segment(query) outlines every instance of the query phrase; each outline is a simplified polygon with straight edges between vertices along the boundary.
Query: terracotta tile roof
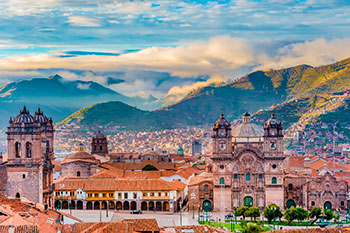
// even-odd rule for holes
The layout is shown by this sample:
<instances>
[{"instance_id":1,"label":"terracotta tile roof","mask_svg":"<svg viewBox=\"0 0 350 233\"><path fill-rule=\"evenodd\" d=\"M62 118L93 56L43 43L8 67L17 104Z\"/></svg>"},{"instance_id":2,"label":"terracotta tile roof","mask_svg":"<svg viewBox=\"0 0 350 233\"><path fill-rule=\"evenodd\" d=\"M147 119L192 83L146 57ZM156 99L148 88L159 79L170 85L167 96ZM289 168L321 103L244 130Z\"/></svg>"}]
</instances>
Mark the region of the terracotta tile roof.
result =
<instances>
[{"instance_id":1,"label":"terracotta tile roof","mask_svg":"<svg viewBox=\"0 0 350 233\"><path fill-rule=\"evenodd\" d=\"M189 183L189 186L191 186L199 184L199 183L207 181L208 182L213 182L213 175L212 173L208 173L204 172L196 176L192 177Z\"/></svg>"},{"instance_id":2,"label":"terracotta tile roof","mask_svg":"<svg viewBox=\"0 0 350 233\"><path fill-rule=\"evenodd\" d=\"M305 156L290 156L289 159L289 167L291 168L300 167L304 167L304 159L307 157Z\"/></svg>"},{"instance_id":3,"label":"terracotta tile roof","mask_svg":"<svg viewBox=\"0 0 350 233\"><path fill-rule=\"evenodd\" d=\"M67 157L61 162L61 166L63 164L75 162L79 161L82 162L98 164L101 162L99 160L95 158L96 157L88 153L83 151L80 151L73 154L68 157Z\"/></svg>"},{"instance_id":4,"label":"terracotta tile roof","mask_svg":"<svg viewBox=\"0 0 350 233\"><path fill-rule=\"evenodd\" d=\"M96 179L88 178L86 179L74 179L66 180L58 182L55 186L57 191L61 190L82 189L85 191L99 191L103 190L108 191L149 191L166 190L164 191L178 190L180 185L160 179L106 179Z\"/></svg>"},{"instance_id":5,"label":"terracotta tile roof","mask_svg":"<svg viewBox=\"0 0 350 233\"><path fill-rule=\"evenodd\" d=\"M190 229L194 230L191 232L196 233L229 233L229 231L224 230L217 228L205 225L195 225L193 226L180 226L164 227L164 231L168 232L183 233L185 229L190 230Z\"/></svg>"},{"instance_id":6,"label":"terracotta tile roof","mask_svg":"<svg viewBox=\"0 0 350 233\"><path fill-rule=\"evenodd\" d=\"M142 168L149 164L154 166L159 170L175 170L175 164L170 162L159 162L152 160L148 160L138 163L116 163L110 164L117 168L121 169L130 170L142 170Z\"/></svg>"}]
</instances>

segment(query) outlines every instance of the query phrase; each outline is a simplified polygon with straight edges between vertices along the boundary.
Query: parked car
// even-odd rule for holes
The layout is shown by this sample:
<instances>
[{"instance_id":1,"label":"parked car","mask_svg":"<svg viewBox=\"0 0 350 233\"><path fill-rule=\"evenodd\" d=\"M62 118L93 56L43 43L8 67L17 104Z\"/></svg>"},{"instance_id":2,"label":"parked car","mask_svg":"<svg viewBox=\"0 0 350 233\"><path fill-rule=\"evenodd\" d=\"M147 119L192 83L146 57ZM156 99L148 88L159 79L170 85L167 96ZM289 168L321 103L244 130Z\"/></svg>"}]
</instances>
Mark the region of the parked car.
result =
<instances>
[{"instance_id":1,"label":"parked car","mask_svg":"<svg viewBox=\"0 0 350 233\"><path fill-rule=\"evenodd\" d=\"M129 213L133 214L142 214L141 210L134 210Z\"/></svg>"},{"instance_id":2,"label":"parked car","mask_svg":"<svg viewBox=\"0 0 350 233\"><path fill-rule=\"evenodd\" d=\"M233 214L231 213L227 214L226 213L225 218L233 218Z\"/></svg>"}]
</instances>

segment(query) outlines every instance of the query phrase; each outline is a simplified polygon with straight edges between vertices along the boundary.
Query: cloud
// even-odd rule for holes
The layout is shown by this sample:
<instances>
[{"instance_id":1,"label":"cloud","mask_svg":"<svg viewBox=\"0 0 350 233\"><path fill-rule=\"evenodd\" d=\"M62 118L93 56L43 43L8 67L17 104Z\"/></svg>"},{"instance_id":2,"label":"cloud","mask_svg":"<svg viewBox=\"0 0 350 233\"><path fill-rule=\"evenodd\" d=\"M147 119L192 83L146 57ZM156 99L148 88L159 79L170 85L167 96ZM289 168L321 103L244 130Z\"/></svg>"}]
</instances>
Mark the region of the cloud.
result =
<instances>
[{"instance_id":1,"label":"cloud","mask_svg":"<svg viewBox=\"0 0 350 233\"><path fill-rule=\"evenodd\" d=\"M256 69L284 68L301 64L306 64L315 66L327 64L346 58L350 56L350 38L336 39L328 39L320 38L315 40L295 42L291 41L258 40L254 41L226 36L218 36L206 41L196 41L189 43L184 43L180 46L172 47L151 47L118 55L110 55L116 53L111 51L99 52L75 52L69 56L61 56L60 53L50 54L19 55L0 57L0 77L5 77L9 74L14 77L18 74L32 72L41 73L47 75L50 70L63 76L67 81L74 80L95 81L107 86L112 89L126 95L143 95L147 93L159 98L166 97L168 101L174 101L182 97L188 92L201 86L228 80L234 80ZM107 85L108 77L115 77L126 81L125 82Z\"/></svg>"},{"instance_id":2,"label":"cloud","mask_svg":"<svg viewBox=\"0 0 350 233\"><path fill-rule=\"evenodd\" d=\"M101 26L101 22L99 19L91 17L92 16L75 15L76 16L71 16L69 17L67 22L71 24L71 25L83 27L97 27Z\"/></svg>"},{"instance_id":3,"label":"cloud","mask_svg":"<svg viewBox=\"0 0 350 233\"><path fill-rule=\"evenodd\" d=\"M90 83L86 84L82 83L78 83L77 86L77 88L84 90L86 90L90 89L90 85L92 85Z\"/></svg>"}]
</instances>

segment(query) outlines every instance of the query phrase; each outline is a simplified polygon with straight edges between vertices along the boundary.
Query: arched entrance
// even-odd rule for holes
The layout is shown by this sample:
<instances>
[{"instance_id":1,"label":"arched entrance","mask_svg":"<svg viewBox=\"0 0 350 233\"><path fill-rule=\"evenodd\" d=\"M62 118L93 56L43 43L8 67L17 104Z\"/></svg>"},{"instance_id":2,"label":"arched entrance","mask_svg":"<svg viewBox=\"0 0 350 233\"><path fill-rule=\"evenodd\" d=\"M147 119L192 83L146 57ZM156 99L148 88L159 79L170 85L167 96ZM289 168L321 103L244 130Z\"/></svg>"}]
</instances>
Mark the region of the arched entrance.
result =
<instances>
[{"instance_id":1,"label":"arched entrance","mask_svg":"<svg viewBox=\"0 0 350 233\"><path fill-rule=\"evenodd\" d=\"M77 201L77 208L78 210L82 210L83 208L83 202L81 201Z\"/></svg>"},{"instance_id":2,"label":"arched entrance","mask_svg":"<svg viewBox=\"0 0 350 233\"><path fill-rule=\"evenodd\" d=\"M122 202L118 201L116 204L116 209L118 210L122 210Z\"/></svg>"},{"instance_id":3,"label":"arched entrance","mask_svg":"<svg viewBox=\"0 0 350 233\"><path fill-rule=\"evenodd\" d=\"M253 206L253 198L249 196L245 197L243 202L244 206L250 207Z\"/></svg>"},{"instance_id":4,"label":"arched entrance","mask_svg":"<svg viewBox=\"0 0 350 233\"><path fill-rule=\"evenodd\" d=\"M147 202L143 201L141 204L141 210L147 210Z\"/></svg>"},{"instance_id":5,"label":"arched entrance","mask_svg":"<svg viewBox=\"0 0 350 233\"><path fill-rule=\"evenodd\" d=\"M20 194L19 193L15 193L17 194L15 195L18 200L20 198Z\"/></svg>"},{"instance_id":6,"label":"arched entrance","mask_svg":"<svg viewBox=\"0 0 350 233\"><path fill-rule=\"evenodd\" d=\"M331 202L327 201L324 203L324 210L330 209L331 210L332 210L332 206Z\"/></svg>"},{"instance_id":7,"label":"arched entrance","mask_svg":"<svg viewBox=\"0 0 350 233\"><path fill-rule=\"evenodd\" d=\"M203 202L203 210L209 212L207 211L211 211L212 210L211 203L210 201L206 200Z\"/></svg>"},{"instance_id":8,"label":"arched entrance","mask_svg":"<svg viewBox=\"0 0 350 233\"><path fill-rule=\"evenodd\" d=\"M123 210L129 210L129 202L127 201L126 200L123 204Z\"/></svg>"},{"instance_id":9,"label":"arched entrance","mask_svg":"<svg viewBox=\"0 0 350 233\"><path fill-rule=\"evenodd\" d=\"M169 203L168 202L164 202L163 205L163 211L169 211Z\"/></svg>"},{"instance_id":10,"label":"arched entrance","mask_svg":"<svg viewBox=\"0 0 350 233\"><path fill-rule=\"evenodd\" d=\"M112 201L110 201L109 204L109 209L112 209L110 210L115 209L115 203Z\"/></svg>"},{"instance_id":11,"label":"arched entrance","mask_svg":"<svg viewBox=\"0 0 350 233\"><path fill-rule=\"evenodd\" d=\"M63 201L62 204L62 209L68 209L68 201Z\"/></svg>"},{"instance_id":12,"label":"arched entrance","mask_svg":"<svg viewBox=\"0 0 350 233\"><path fill-rule=\"evenodd\" d=\"M103 209L103 210L107 208L107 202L105 201L104 200L101 204L101 209Z\"/></svg>"},{"instance_id":13,"label":"arched entrance","mask_svg":"<svg viewBox=\"0 0 350 233\"><path fill-rule=\"evenodd\" d=\"M134 201L132 201L131 204L131 210L136 210L137 208L137 203Z\"/></svg>"},{"instance_id":14,"label":"arched entrance","mask_svg":"<svg viewBox=\"0 0 350 233\"><path fill-rule=\"evenodd\" d=\"M75 209L76 208L75 205L75 201L73 200L71 200L70 207L70 209Z\"/></svg>"},{"instance_id":15,"label":"arched entrance","mask_svg":"<svg viewBox=\"0 0 350 233\"><path fill-rule=\"evenodd\" d=\"M99 201L95 201L94 204L94 208L95 210L99 210L100 208L100 202Z\"/></svg>"},{"instance_id":16,"label":"arched entrance","mask_svg":"<svg viewBox=\"0 0 350 233\"><path fill-rule=\"evenodd\" d=\"M157 201L156 204L156 211L161 211L162 209L161 202Z\"/></svg>"},{"instance_id":17,"label":"arched entrance","mask_svg":"<svg viewBox=\"0 0 350 233\"><path fill-rule=\"evenodd\" d=\"M55 203L55 205L54 205L56 209L60 209L61 208L61 204L59 200L56 200Z\"/></svg>"},{"instance_id":18,"label":"arched entrance","mask_svg":"<svg viewBox=\"0 0 350 233\"><path fill-rule=\"evenodd\" d=\"M291 199L289 199L288 201L287 199L286 206L287 210L288 209L293 206L293 207L297 206L295 205L295 201Z\"/></svg>"},{"instance_id":19,"label":"arched entrance","mask_svg":"<svg viewBox=\"0 0 350 233\"><path fill-rule=\"evenodd\" d=\"M148 210L153 211L154 209L154 201L153 203L152 201L148 203Z\"/></svg>"},{"instance_id":20,"label":"arched entrance","mask_svg":"<svg viewBox=\"0 0 350 233\"><path fill-rule=\"evenodd\" d=\"M88 201L86 204L86 209L88 210L92 210L93 209L93 205L91 201Z\"/></svg>"}]
</instances>

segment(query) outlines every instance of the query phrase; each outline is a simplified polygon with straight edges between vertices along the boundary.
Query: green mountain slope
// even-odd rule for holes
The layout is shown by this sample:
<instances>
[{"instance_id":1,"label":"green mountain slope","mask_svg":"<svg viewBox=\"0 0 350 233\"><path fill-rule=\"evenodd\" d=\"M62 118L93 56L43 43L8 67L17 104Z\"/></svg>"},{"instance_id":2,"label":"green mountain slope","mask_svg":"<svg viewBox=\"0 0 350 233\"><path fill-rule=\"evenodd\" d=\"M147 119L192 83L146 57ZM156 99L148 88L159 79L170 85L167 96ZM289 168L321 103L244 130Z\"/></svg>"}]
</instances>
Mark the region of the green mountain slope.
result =
<instances>
[{"instance_id":1,"label":"green mountain slope","mask_svg":"<svg viewBox=\"0 0 350 233\"><path fill-rule=\"evenodd\" d=\"M261 109L267 109L271 107L281 118L286 119L286 125L291 126L301 120L303 123L311 121L321 116L323 105L328 104L327 111L338 109L337 105L329 104L331 100L327 100L335 92L350 89L350 59L346 59L330 65L315 67L302 65L280 70L257 71L247 75L229 84L221 86L208 86L193 91L180 101L166 107L162 108L142 117L150 117L157 120L156 122L148 120L146 125L138 124L141 129L149 128L153 122L152 128L156 128L160 125L164 128L168 127L170 128L210 124L216 120L220 112L223 112L230 121L241 117L241 114L247 111L253 113L258 111L257 118L266 118L266 120L272 111ZM115 112L115 118L123 117L121 112ZM89 124L94 121L83 122L80 123ZM108 123L108 119L102 121ZM87 115L83 117L91 117Z\"/></svg>"}]
</instances>

